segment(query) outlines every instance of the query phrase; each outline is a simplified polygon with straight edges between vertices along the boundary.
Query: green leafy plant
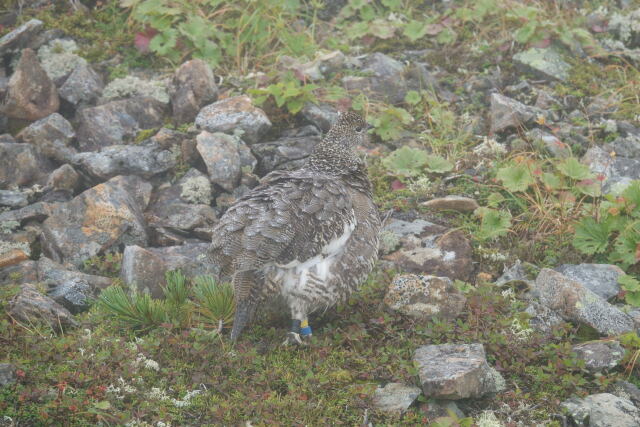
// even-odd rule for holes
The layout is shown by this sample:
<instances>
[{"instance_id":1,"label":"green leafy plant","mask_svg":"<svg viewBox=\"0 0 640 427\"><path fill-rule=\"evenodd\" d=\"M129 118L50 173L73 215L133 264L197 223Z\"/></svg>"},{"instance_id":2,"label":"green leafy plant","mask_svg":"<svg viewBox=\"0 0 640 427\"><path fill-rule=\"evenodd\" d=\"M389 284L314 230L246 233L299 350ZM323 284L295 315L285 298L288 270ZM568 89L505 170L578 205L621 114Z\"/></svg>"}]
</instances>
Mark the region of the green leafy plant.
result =
<instances>
[{"instance_id":1,"label":"green leafy plant","mask_svg":"<svg viewBox=\"0 0 640 427\"><path fill-rule=\"evenodd\" d=\"M271 85L265 88L252 89L248 90L250 94L254 95L254 102L261 106L267 99L271 97L279 108L286 106L287 110L292 114L298 113L304 106L308 102L317 103L317 99L314 93L318 86L314 84L303 84L297 79L290 75L285 80Z\"/></svg>"},{"instance_id":2,"label":"green leafy plant","mask_svg":"<svg viewBox=\"0 0 640 427\"><path fill-rule=\"evenodd\" d=\"M625 301L629 304L640 308L640 283L637 279L632 276L624 274L626 275L621 275L618 279L618 283L620 284L622 289L624 293Z\"/></svg>"},{"instance_id":3,"label":"green leafy plant","mask_svg":"<svg viewBox=\"0 0 640 427\"><path fill-rule=\"evenodd\" d=\"M400 177L415 177L425 172L442 173L450 171L453 167L451 163L440 156L427 154L424 150L403 146L382 159L383 165L393 174Z\"/></svg>"},{"instance_id":4,"label":"green leafy plant","mask_svg":"<svg viewBox=\"0 0 640 427\"><path fill-rule=\"evenodd\" d=\"M194 280L195 285L193 290L196 304L201 315L207 319L212 324L220 324L224 326L229 326L233 320L235 309L235 303L232 286L228 283L216 283L214 279L210 276L197 276Z\"/></svg>"},{"instance_id":5,"label":"green leafy plant","mask_svg":"<svg viewBox=\"0 0 640 427\"><path fill-rule=\"evenodd\" d=\"M376 114L373 114L369 120L374 127L373 133L379 136L382 140L386 141L396 139L400 137L405 124L406 125L410 124L414 119L409 112L402 108L392 107L388 107Z\"/></svg>"},{"instance_id":6,"label":"green leafy plant","mask_svg":"<svg viewBox=\"0 0 640 427\"><path fill-rule=\"evenodd\" d=\"M480 227L476 237L483 241L493 239L507 234L511 226L511 214L505 210L498 210L484 207L476 209L475 214L481 218Z\"/></svg>"}]
</instances>

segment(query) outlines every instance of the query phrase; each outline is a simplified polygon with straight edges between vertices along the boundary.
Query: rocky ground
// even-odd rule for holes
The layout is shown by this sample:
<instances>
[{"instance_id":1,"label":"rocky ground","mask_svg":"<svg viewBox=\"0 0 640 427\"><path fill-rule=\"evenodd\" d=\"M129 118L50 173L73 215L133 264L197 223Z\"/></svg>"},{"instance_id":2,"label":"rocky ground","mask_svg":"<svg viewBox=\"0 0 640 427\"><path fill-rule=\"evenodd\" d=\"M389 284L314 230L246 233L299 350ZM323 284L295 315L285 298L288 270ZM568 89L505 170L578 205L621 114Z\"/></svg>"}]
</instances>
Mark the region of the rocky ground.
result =
<instances>
[{"instance_id":1,"label":"rocky ground","mask_svg":"<svg viewBox=\"0 0 640 427\"><path fill-rule=\"evenodd\" d=\"M639 275L640 211L640 3L632 1L324 1L322 6L280 2L262 9L251 2L215 34L197 24L203 15L214 21L235 8L135 0L116 2L17 2L0 10L0 98L0 377L0 425L229 425L640 426L640 288ZM234 348L227 340L227 323L207 322L195 299L183 316L147 317L148 327L133 327L130 319L100 303L102 290L117 288L163 300L170 271L180 270L189 279L214 273L202 257L213 226L229 205L271 171L299 167L342 109L359 110L374 127L362 154L367 157L384 226L379 264L361 291L345 304L312 317L315 336L308 348L281 347L287 317L267 310ZM179 32L162 23L168 15ZM235 44L221 33L238 35Z\"/></svg>"}]
</instances>

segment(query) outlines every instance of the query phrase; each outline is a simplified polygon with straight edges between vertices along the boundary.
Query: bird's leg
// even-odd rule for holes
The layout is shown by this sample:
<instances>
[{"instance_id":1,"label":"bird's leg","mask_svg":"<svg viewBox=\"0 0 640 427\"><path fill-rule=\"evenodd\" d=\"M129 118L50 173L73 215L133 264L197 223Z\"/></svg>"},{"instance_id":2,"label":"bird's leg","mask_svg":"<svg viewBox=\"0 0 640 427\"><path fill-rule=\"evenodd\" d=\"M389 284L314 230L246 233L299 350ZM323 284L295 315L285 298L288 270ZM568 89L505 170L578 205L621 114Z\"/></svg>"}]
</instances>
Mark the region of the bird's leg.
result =
<instances>
[{"instance_id":1,"label":"bird's leg","mask_svg":"<svg viewBox=\"0 0 640 427\"><path fill-rule=\"evenodd\" d=\"M306 315L302 320L293 317L291 329L287 336L285 340L284 345L305 345L311 337L312 333L311 328L309 325Z\"/></svg>"}]
</instances>

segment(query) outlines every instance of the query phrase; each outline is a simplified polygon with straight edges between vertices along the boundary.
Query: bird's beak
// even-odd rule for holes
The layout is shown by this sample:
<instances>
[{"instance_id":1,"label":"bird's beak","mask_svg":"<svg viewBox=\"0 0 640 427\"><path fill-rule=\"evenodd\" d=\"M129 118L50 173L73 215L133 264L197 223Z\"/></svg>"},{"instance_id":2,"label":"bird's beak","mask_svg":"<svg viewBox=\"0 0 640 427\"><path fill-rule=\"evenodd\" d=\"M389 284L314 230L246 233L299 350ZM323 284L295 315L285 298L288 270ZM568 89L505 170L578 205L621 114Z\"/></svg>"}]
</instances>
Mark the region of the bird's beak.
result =
<instances>
[{"instance_id":1,"label":"bird's beak","mask_svg":"<svg viewBox=\"0 0 640 427\"><path fill-rule=\"evenodd\" d=\"M367 125L366 130L368 131L374 128L375 126L369 123L367 123Z\"/></svg>"}]
</instances>

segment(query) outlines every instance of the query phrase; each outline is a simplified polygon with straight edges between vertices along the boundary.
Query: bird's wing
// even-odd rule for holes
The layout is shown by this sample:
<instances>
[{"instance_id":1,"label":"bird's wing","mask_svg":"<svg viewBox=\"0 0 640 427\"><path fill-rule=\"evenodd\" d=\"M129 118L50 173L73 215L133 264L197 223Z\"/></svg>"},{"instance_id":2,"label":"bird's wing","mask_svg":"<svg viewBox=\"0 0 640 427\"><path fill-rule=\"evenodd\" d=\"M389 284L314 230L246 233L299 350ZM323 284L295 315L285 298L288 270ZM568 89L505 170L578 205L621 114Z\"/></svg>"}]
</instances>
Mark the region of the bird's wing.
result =
<instances>
[{"instance_id":1,"label":"bird's wing","mask_svg":"<svg viewBox=\"0 0 640 427\"><path fill-rule=\"evenodd\" d=\"M355 225L355 217L351 198L342 181L334 177L310 176L303 173L277 173L266 177L260 185L244 196L224 214L214 229L212 243L210 250L213 260L219 264L225 274L242 271L257 270L266 264L271 263L282 265L304 261L321 253L331 241L352 230Z\"/></svg>"}]
</instances>

